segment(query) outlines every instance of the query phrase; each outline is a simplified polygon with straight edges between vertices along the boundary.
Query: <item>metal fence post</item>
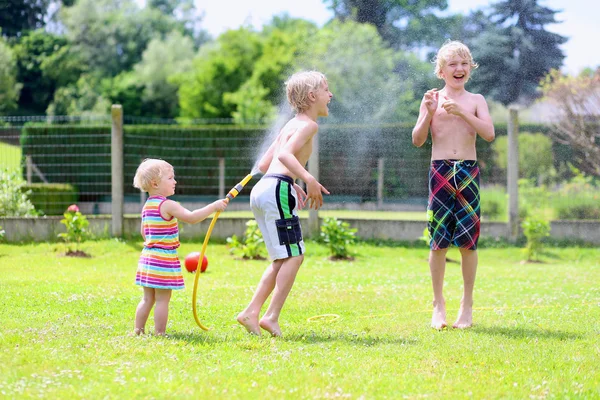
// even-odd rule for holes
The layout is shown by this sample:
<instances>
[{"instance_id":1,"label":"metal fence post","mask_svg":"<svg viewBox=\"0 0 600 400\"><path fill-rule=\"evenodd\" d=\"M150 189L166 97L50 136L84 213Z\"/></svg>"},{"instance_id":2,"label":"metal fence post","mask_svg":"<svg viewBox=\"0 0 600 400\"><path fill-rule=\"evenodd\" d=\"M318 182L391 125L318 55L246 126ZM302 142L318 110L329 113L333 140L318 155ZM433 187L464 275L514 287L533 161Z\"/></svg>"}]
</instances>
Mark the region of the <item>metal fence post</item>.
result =
<instances>
[{"instance_id":1,"label":"metal fence post","mask_svg":"<svg viewBox=\"0 0 600 400\"><path fill-rule=\"evenodd\" d=\"M112 192L111 201L112 223L112 233L113 237L121 237L123 234L123 220L124 198L124 173L123 150L123 111L121 105L112 105L111 110L112 127L111 128L111 176Z\"/></svg>"},{"instance_id":2,"label":"metal fence post","mask_svg":"<svg viewBox=\"0 0 600 400\"><path fill-rule=\"evenodd\" d=\"M309 173L319 182L319 145L318 134L313 137L313 150L311 155L309 159L308 166ZM315 238L319 236L320 228L319 215L318 210L309 209L309 237Z\"/></svg>"},{"instance_id":3,"label":"metal fence post","mask_svg":"<svg viewBox=\"0 0 600 400\"><path fill-rule=\"evenodd\" d=\"M225 198L225 158L219 158L219 185L218 198L221 199Z\"/></svg>"},{"instance_id":4,"label":"metal fence post","mask_svg":"<svg viewBox=\"0 0 600 400\"><path fill-rule=\"evenodd\" d=\"M519 232L518 187L519 163L518 140L519 127L518 112L518 108L514 106L509 107L508 134L508 153L507 176L507 185L508 201L509 235L508 239L513 243L517 241Z\"/></svg>"},{"instance_id":5,"label":"metal fence post","mask_svg":"<svg viewBox=\"0 0 600 400\"><path fill-rule=\"evenodd\" d=\"M379 208L383 207L383 200L384 178L384 158L379 158L378 161L378 166L377 193L377 203Z\"/></svg>"}]
</instances>

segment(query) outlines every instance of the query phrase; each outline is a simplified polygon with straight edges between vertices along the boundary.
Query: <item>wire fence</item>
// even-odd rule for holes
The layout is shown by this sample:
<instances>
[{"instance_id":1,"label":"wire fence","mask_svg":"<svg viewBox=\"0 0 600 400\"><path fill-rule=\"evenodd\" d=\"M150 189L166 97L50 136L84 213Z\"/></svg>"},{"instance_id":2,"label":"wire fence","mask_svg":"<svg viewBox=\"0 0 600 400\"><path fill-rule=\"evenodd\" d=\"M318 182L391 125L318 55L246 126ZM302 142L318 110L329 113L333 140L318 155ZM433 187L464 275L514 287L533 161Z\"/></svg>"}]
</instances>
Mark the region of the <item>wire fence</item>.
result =
<instances>
[{"instance_id":1,"label":"wire fence","mask_svg":"<svg viewBox=\"0 0 600 400\"><path fill-rule=\"evenodd\" d=\"M16 170L26 183L25 189L40 212L49 215L62 213L70 203L77 202L84 213L109 215L112 191L111 182L111 116L90 115L78 117L0 117L0 168ZM276 127L260 125L236 126L229 119L182 121L124 117L123 164L125 213L138 213L144 197L132 186L133 176L138 165L145 158L163 158L174 166L178 184L174 199L186 203L201 205L223 196L227 190L250 172L269 138ZM413 147L411 139L412 127L404 124L360 125L332 125L323 123L319 133L319 158L320 182L333 194L327 198L325 207L334 208L389 210L425 210L428 190L428 169L431 146L429 142L421 148ZM506 172L500 165L492 145L478 139L477 146L483 189L484 213L502 219L506 214ZM583 203L570 195L559 196L555 192L554 201L565 203L561 206L575 212L585 203L581 213L585 218L600 219L587 204L598 200L598 193L592 190L585 194ZM524 189L528 196L522 200L541 207L553 196L543 196L531 187ZM496 129L497 135L504 135L507 129L500 124ZM251 182L240 197L247 197L255 181ZM247 208L247 202L235 201L238 208Z\"/></svg>"}]
</instances>

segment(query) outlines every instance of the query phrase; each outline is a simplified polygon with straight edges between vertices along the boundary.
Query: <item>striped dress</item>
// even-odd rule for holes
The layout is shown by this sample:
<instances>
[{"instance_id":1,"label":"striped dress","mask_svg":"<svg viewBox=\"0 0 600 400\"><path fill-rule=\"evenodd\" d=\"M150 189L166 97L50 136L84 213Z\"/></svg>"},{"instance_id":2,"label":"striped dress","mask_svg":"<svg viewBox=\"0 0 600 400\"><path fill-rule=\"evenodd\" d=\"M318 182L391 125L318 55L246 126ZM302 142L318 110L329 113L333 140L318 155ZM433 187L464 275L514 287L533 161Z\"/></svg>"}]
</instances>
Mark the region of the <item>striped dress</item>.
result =
<instances>
[{"instance_id":1,"label":"striped dress","mask_svg":"<svg viewBox=\"0 0 600 400\"><path fill-rule=\"evenodd\" d=\"M177 249L180 244L179 240L177 219L173 217L169 220L165 220L160 213L160 206L167 199L162 196L152 196L147 199L142 211L142 222L145 239L144 246L138 264L135 283L141 286L162 289L172 289L176 290L185 288L180 262L177 255Z\"/></svg>"}]
</instances>

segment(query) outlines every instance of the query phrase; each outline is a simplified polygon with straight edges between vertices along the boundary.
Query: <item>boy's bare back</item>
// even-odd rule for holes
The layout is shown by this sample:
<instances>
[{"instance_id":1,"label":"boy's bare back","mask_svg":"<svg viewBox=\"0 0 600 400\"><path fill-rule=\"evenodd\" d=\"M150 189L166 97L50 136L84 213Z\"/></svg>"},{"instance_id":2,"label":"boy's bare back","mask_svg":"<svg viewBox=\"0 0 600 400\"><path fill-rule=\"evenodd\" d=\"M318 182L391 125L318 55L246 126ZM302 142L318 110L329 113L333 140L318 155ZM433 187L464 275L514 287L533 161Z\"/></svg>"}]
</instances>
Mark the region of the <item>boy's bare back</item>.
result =
<instances>
[{"instance_id":1,"label":"boy's bare back","mask_svg":"<svg viewBox=\"0 0 600 400\"><path fill-rule=\"evenodd\" d=\"M279 155L284 152L289 152L295 157L300 165L305 166L309 160L313 147L313 137L316 133L318 129L317 123L309 119L296 116L287 122L276 139L274 145L272 161L266 173L287 175L294 179L299 176L286 167L279 159Z\"/></svg>"}]
</instances>

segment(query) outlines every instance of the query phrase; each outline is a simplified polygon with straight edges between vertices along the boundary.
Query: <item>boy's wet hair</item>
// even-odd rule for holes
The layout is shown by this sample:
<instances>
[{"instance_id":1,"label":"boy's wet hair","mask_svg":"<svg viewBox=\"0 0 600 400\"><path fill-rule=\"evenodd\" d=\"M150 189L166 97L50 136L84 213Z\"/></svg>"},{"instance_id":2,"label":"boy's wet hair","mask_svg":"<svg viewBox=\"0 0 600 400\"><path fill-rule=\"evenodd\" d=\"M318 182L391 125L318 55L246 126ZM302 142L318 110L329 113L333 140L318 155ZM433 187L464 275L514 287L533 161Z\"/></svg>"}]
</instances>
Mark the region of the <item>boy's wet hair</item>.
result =
<instances>
[{"instance_id":1,"label":"boy's wet hair","mask_svg":"<svg viewBox=\"0 0 600 400\"><path fill-rule=\"evenodd\" d=\"M293 109L298 113L308 110L311 104L308 97L309 92L315 91L321 87L326 80L325 75L317 71L303 71L292 75L285 83L287 96L288 101Z\"/></svg>"},{"instance_id":2,"label":"boy's wet hair","mask_svg":"<svg viewBox=\"0 0 600 400\"><path fill-rule=\"evenodd\" d=\"M173 169L172 165L163 160L157 159L151 159L149 158L144 160L138 167L133 181L133 186L144 192L148 192L151 187L153 181L160 181L165 174Z\"/></svg>"},{"instance_id":3,"label":"boy's wet hair","mask_svg":"<svg viewBox=\"0 0 600 400\"><path fill-rule=\"evenodd\" d=\"M439 49L435 58L433 61L435 64L435 74L439 79L443 79L441 71L446 64L448 59L453 56L457 55L462 58L466 60L470 63L471 70L478 68L478 64L474 62L470 49L466 45L459 41L453 41L449 40Z\"/></svg>"}]
</instances>

